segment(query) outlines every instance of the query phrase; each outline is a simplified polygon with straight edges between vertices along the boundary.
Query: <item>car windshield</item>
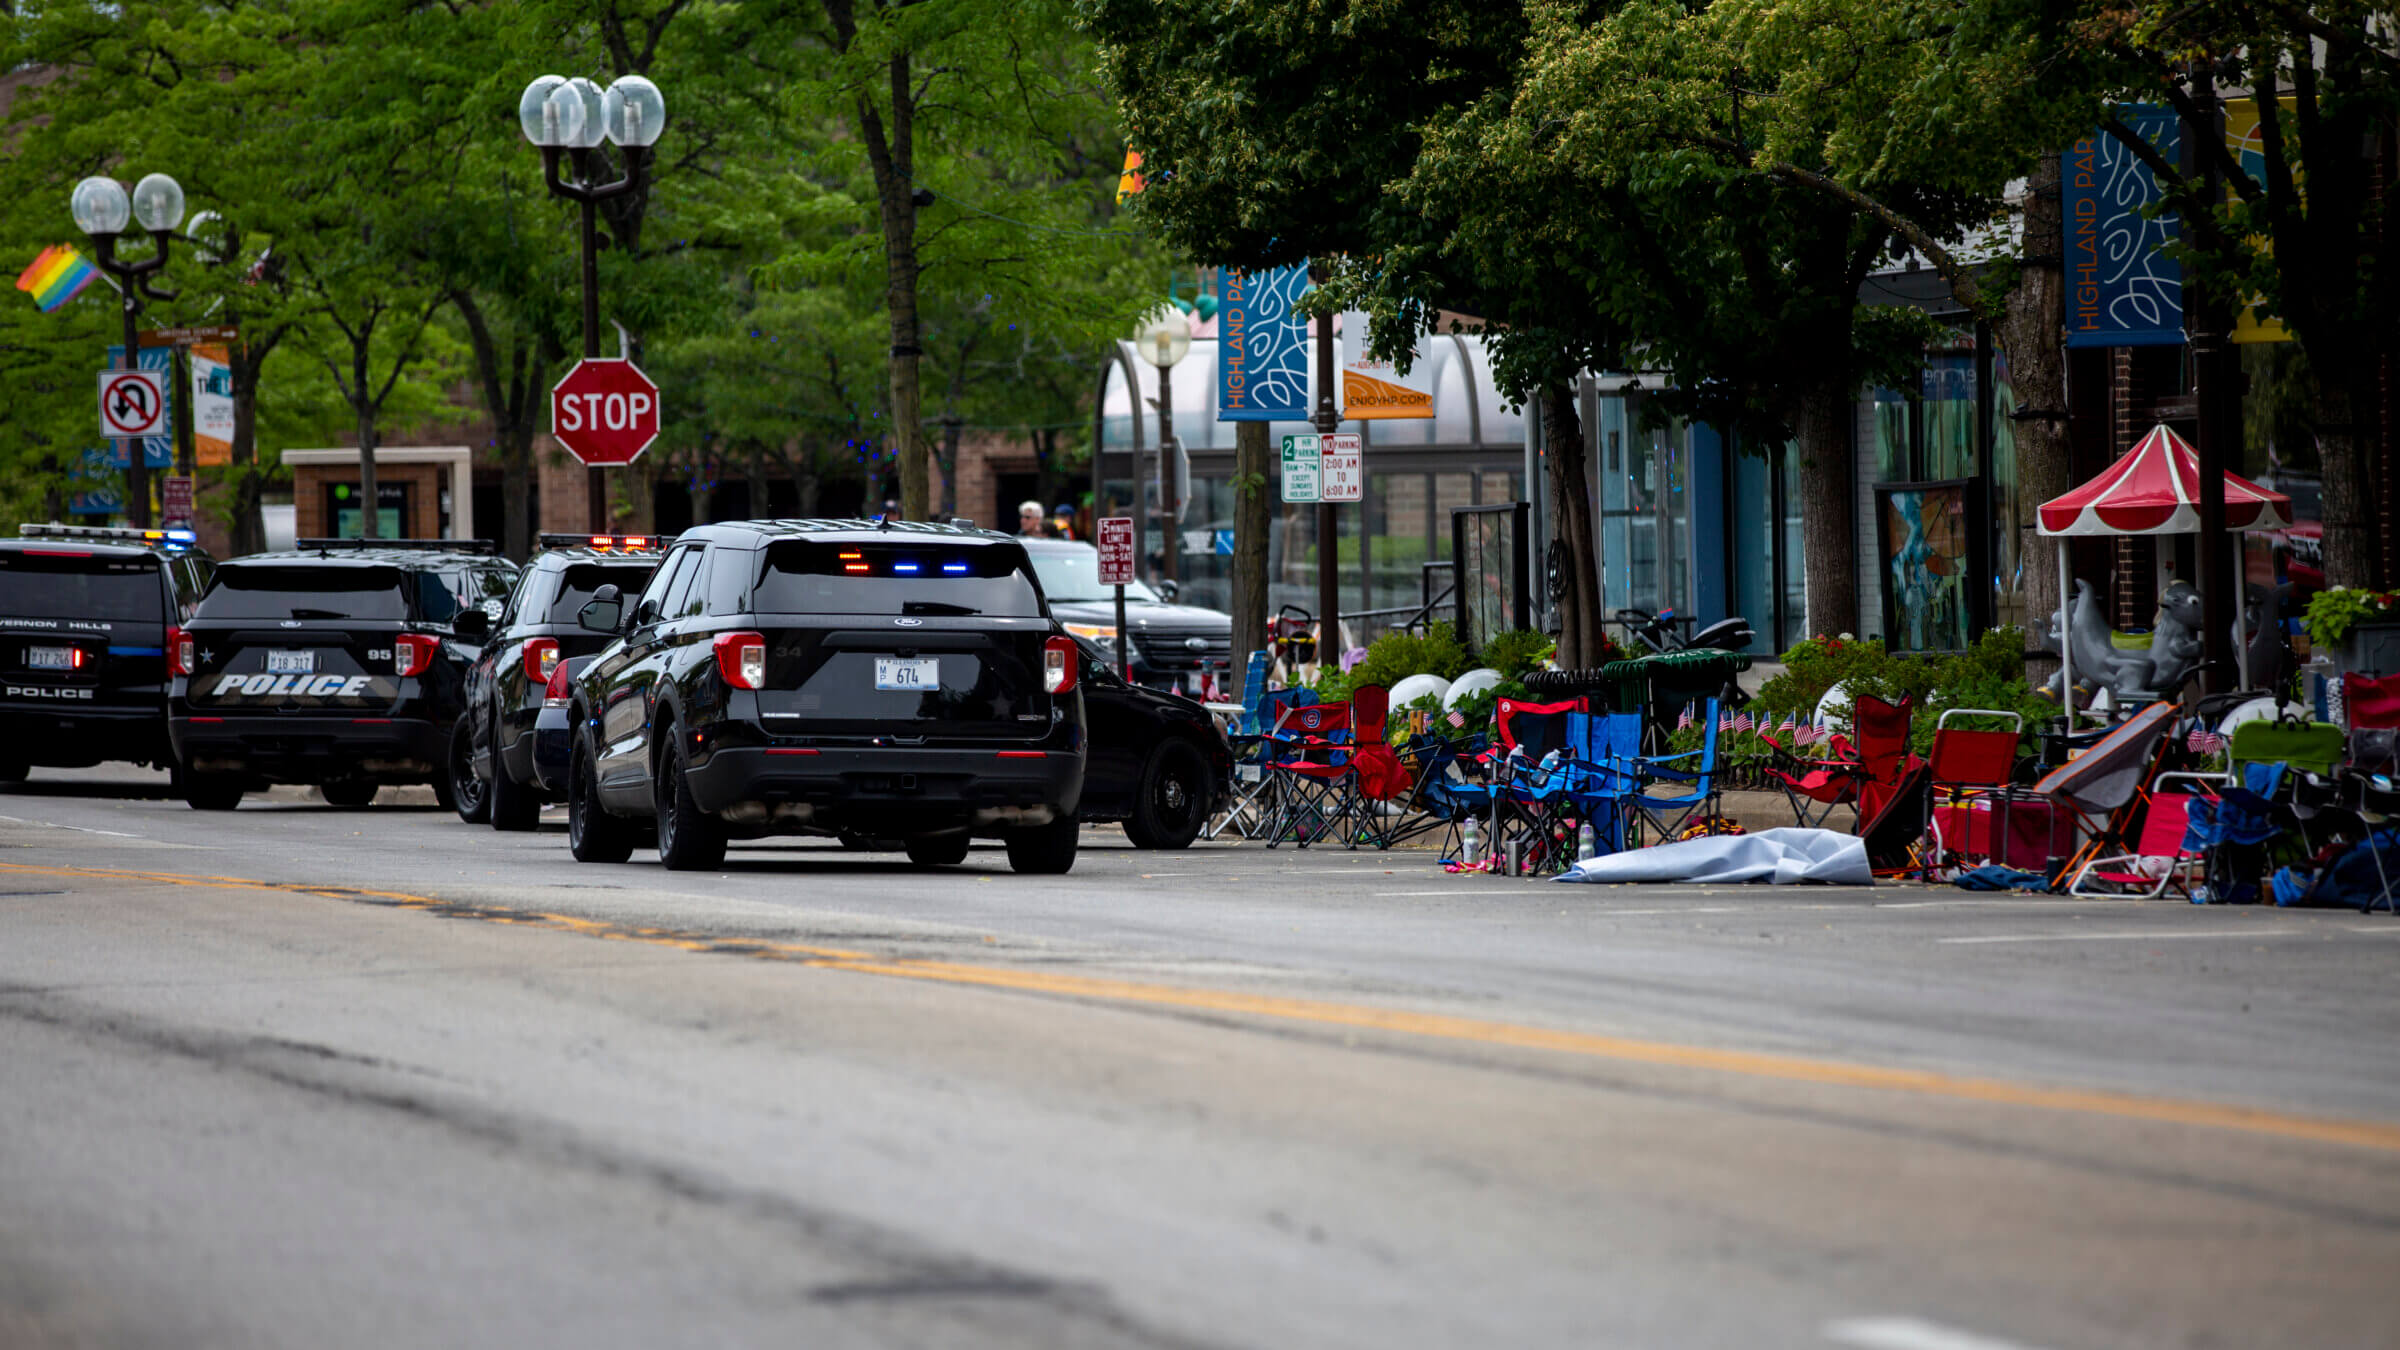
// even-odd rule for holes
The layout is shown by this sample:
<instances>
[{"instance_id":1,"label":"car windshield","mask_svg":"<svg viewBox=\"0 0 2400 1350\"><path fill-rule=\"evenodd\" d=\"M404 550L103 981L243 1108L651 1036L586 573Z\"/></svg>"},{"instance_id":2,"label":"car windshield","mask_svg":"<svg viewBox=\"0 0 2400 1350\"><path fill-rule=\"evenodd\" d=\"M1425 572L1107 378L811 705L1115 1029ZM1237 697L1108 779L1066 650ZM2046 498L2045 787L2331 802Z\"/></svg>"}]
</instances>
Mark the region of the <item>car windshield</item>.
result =
<instances>
[{"instance_id":1,"label":"car windshield","mask_svg":"<svg viewBox=\"0 0 2400 1350\"><path fill-rule=\"evenodd\" d=\"M196 614L203 618L254 619L356 619L399 620L407 618L403 572L393 567L319 567L292 565L228 565L219 569Z\"/></svg>"},{"instance_id":2,"label":"car windshield","mask_svg":"<svg viewBox=\"0 0 2400 1350\"><path fill-rule=\"evenodd\" d=\"M1073 603L1111 601L1115 598L1114 586L1104 586L1099 580L1098 551L1095 547L1084 546L1072 549L1046 548L1028 550L1046 597L1053 603ZM1138 580L1125 586L1127 601L1158 601L1160 596Z\"/></svg>"},{"instance_id":3,"label":"car windshield","mask_svg":"<svg viewBox=\"0 0 2400 1350\"><path fill-rule=\"evenodd\" d=\"M152 558L104 558L70 549L0 550L0 617L103 621L163 621L164 601L158 578L158 563Z\"/></svg>"},{"instance_id":4,"label":"car windshield","mask_svg":"<svg viewBox=\"0 0 2400 1350\"><path fill-rule=\"evenodd\" d=\"M1039 617L1043 611L1032 580L1022 568L1023 554L1013 546L980 544L963 546L927 542L891 543L824 543L813 541L782 541L768 548L751 607L762 613L957 616Z\"/></svg>"}]
</instances>

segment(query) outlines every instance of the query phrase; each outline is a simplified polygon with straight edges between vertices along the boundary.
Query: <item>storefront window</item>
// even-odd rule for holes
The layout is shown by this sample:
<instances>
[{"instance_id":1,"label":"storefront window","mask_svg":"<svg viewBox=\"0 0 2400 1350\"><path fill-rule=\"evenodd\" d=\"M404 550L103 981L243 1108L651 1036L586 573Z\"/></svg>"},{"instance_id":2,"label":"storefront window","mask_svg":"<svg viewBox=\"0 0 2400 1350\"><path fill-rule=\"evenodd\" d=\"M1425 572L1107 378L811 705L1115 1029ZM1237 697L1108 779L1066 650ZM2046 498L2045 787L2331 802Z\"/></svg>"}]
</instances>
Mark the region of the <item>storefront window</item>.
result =
<instances>
[{"instance_id":1,"label":"storefront window","mask_svg":"<svg viewBox=\"0 0 2400 1350\"><path fill-rule=\"evenodd\" d=\"M1678 419L1656 428L1643 426L1639 393L1605 395L1599 399L1599 467L1603 609L1634 607L1652 610L1684 607L1687 601L1689 532L1687 427Z\"/></svg>"}]
</instances>

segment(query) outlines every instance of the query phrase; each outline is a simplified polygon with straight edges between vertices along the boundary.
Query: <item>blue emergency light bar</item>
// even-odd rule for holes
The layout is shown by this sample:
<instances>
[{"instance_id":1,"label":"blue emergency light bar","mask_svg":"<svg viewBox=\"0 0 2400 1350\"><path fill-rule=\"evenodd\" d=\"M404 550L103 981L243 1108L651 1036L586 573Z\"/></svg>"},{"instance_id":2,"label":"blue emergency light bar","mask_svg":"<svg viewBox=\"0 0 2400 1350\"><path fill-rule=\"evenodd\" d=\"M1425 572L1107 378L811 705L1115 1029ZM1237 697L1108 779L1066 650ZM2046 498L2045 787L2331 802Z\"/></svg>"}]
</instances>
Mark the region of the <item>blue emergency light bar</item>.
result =
<instances>
[{"instance_id":1,"label":"blue emergency light bar","mask_svg":"<svg viewBox=\"0 0 2400 1350\"><path fill-rule=\"evenodd\" d=\"M196 532L188 529L151 529L105 526L75 526L51 523L29 523L20 525L20 535L29 538L52 538L154 544L171 549L192 548L197 542Z\"/></svg>"}]
</instances>

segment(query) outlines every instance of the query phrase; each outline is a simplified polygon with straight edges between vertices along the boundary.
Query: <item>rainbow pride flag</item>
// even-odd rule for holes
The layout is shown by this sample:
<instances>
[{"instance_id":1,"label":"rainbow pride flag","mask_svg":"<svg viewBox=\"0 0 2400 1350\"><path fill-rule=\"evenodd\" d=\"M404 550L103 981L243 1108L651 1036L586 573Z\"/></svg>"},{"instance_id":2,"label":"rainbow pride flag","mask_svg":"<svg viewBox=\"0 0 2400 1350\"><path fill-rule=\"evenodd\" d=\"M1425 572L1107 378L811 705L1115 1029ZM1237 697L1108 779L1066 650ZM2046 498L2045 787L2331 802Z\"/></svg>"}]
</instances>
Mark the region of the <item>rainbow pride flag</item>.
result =
<instances>
[{"instance_id":1,"label":"rainbow pride flag","mask_svg":"<svg viewBox=\"0 0 2400 1350\"><path fill-rule=\"evenodd\" d=\"M17 279L16 288L32 294L42 312L52 312L76 297L99 272L73 246L62 244L45 249Z\"/></svg>"}]
</instances>

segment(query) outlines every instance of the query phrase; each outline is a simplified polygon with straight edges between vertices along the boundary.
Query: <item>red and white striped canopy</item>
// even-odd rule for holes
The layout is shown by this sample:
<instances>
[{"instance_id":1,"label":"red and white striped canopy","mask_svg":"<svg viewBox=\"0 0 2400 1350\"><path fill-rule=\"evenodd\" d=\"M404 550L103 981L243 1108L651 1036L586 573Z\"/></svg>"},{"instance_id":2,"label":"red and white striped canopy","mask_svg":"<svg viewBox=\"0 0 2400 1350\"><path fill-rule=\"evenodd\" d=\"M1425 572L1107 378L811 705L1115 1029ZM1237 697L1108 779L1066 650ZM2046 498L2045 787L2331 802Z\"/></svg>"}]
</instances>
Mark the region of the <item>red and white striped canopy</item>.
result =
<instances>
[{"instance_id":1,"label":"red and white striped canopy","mask_svg":"<svg viewBox=\"0 0 2400 1350\"><path fill-rule=\"evenodd\" d=\"M2157 426L2128 453L2103 473L2038 508L2039 528L2042 535L2151 535L2197 532L2200 528L2199 496L2200 472L2195 449L2163 424ZM2290 522L2290 499L2229 472L2224 475L2227 529L2236 531L2286 528Z\"/></svg>"}]
</instances>

